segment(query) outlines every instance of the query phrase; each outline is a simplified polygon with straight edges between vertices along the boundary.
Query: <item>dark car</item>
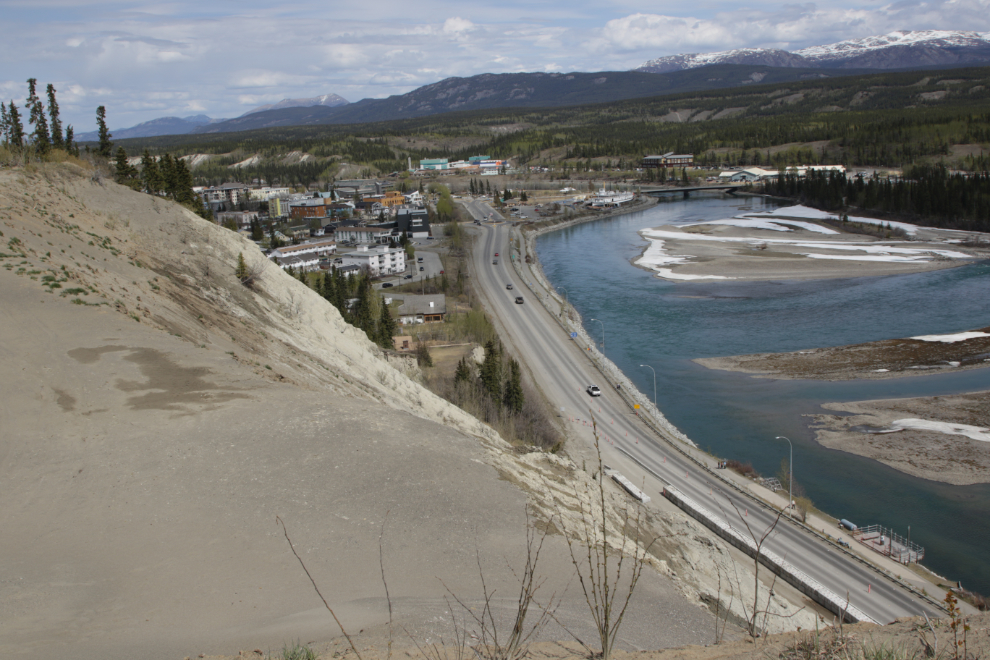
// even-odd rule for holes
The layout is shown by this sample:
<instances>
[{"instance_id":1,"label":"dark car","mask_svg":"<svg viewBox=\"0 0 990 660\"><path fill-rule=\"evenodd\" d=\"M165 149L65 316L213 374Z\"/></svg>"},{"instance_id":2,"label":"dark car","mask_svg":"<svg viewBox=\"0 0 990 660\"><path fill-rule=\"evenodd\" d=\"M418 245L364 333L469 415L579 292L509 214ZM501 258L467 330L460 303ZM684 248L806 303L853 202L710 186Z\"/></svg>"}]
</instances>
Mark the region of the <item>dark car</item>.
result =
<instances>
[{"instance_id":1,"label":"dark car","mask_svg":"<svg viewBox=\"0 0 990 660\"><path fill-rule=\"evenodd\" d=\"M497 265L498 264L498 260L496 258L492 263L493 265Z\"/></svg>"},{"instance_id":2,"label":"dark car","mask_svg":"<svg viewBox=\"0 0 990 660\"><path fill-rule=\"evenodd\" d=\"M517 298L516 296L515 303L518 304L522 304L524 303L524 299L522 296L518 296Z\"/></svg>"},{"instance_id":3,"label":"dark car","mask_svg":"<svg viewBox=\"0 0 990 660\"><path fill-rule=\"evenodd\" d=\"M404 276L404 279L412 279L413 277L412 273Z\"/></svg>"},{"instance_id":4,"label":"dark car","mask_svg":"<svg viewBox=\"0 0 990 660\"><path fill-rule=\"evenodd\" d=\"M507 290L512 290L513 288L513 284L509 283L511 284L507 284L506 287Z\"/></svg>"},{"instance_id":5,"label":"dark car","mask_svg":"<svg viewBox=\"0 0 990 660\"><path fill-rule=\"evenodd\" d=\"M424 267L422 266L420 266L419 269L419 271L424 271Z\"/></svg>"},{"instance_id":6,"label":"dark car","mask_svg":"<svg viewBox=\"0 0 990 660\"><path fill-rule=\"evenodd\" d=\"M386 282L382 284L382 288L390 288L394 286L393 283L389 282Z\"/></svg>"}]
</instances>

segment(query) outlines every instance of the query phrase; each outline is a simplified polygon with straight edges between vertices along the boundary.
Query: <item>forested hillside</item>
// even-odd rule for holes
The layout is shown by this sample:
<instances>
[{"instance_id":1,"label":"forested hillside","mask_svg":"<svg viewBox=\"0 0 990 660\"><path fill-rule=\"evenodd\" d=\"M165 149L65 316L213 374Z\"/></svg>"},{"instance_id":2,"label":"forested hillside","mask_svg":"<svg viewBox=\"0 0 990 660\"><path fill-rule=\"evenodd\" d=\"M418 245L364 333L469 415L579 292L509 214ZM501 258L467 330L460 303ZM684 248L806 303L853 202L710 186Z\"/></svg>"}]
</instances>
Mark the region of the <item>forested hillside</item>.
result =
<instances>
[{"instance_id":1,"label":"forested hillside","mask_svg":"<svg viewBox=\"0 0 990 660\"><path fill-rule=\"evenodd\" d=\"M173 136L122 141L129 153L169 151L179 155L200 154L194 171L199 181L263 178L268 181L308 183L333 178L344 163L370 174L404 170L409 159L440 157L461 158L481 153L498 158L512 158L515 165L542 165L557 169L633 169L644 154L672 151L694 153L696 163L714 167L729 165L841 163L851 167L903 167L914 163L943 162L950 167L987 170L990 139L990 67L934 72L892 73L698 92L575 107L475 111L372 124L282 127L234 133Z\"/></svg>"}]
</instances>

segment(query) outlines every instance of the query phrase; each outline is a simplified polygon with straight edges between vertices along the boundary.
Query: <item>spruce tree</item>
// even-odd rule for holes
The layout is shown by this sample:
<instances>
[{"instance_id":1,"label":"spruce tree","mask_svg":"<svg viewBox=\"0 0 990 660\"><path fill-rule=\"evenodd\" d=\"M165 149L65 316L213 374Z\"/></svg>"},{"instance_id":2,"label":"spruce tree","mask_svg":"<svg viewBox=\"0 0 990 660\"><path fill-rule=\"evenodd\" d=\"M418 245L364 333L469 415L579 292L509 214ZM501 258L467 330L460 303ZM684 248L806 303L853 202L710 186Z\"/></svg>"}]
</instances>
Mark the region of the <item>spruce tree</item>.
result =
<instances>
[{"instance_id":1,"label":"spruce tree","mask_svg":"<svg viewBox=\"0 0 990 660\"><path fill-rule=\"evenodd\" d=\"M260 221L255 217L251 222L251 239L254 241L260 241L264 238L264 234L262 226Z\"/></svg>"},{"instance_id":2,"label":"spruce tree","mask_svg":"<svg viewBox=\"0 0 990 660\"><path fill-rule=\"evenodd\" d=\"M75 143L74 136L74 130L72 125L68 125L65 132L65 137L64 148L68 154L78 157L79 155L79 151L78 144Z\"/></svg>"},{"instance_id":3,"label":"spruce tree","mask_svg":"<svg viewBox=\"0 0 990 660\"><path fill-rule=\"evenodd\" d=\"M334 304L343 316L347 319L347 301L349 290L349 283L339 269L334 268Z\"/></svg>"},{"instance_id":4,"label":"spruce tree","mask_svg":"<svg viewBox=\"0 0 990 660\"><path fill-rule=\"evenodd\" d=\"M107 127L106 120L106 108L102 105L97 108L96 113L99 138L99 144L97 153L108 160L112 157L112 143L110 139L112 136Z\"/></svg>"},{"instance_id":5,"label":"spruce tree","mask_svg":"<svg viewBox=\"0 0 990 660\"><path fill-rule=\"evenodd\" d=\"M141 179L145 190L148 194L156 195L161 191L162 187L161 174L159 169L158 162L150 153L146 148L142 155Z\"/></svg>"},{"instance_id":6,"label":"spruce tree","mask_svg":"<svg viewBox=\"0 0 990 660\"><path fill-rule=\"evenodd\" d=\"M16 148L23 148L25 135L20 113L12 99L8 107L8 131L7 138L9 146Z\"/></svg>"},{"instance_id":7,"label":"spruce tree","mask_svg":"<svg viewBox=\"0 0 990 660\"><path fill-rule=\"evenodd\" d=\"M462 357L458 364L455 372L454 383L467 382L470 380L471 373L470 368L465 357Z\"/></svg>"},{"instance_id":8,"label":"spruce tree","mask_svg":"<svg viewBox=\"0 0 990 660\"><path fill-rule=\"evenodd\" d=\"M239 281L239 282L244 283L248 280L249 276L248 268L244 258L243 253L239 253L237 266L235 270L235 275Z\"/></svg>"},{"instance_id":9,"label":"spruce tree","mask_svg":"<svg viewBox=\"0 0 990 660\"><path fill-rule=\"evenodd\" d=\"M378 326L379 344L384 348L394 348L394 344L392 338L394 336L396 328L395 322L391 315L389 307L383 300L381 303L381 313Z\"/></svg>"},{"instance_id":10,"label":"spruce tree","mask_svg":"<svg viewBox=\"0 0 990 660\"><path fill-rule=\"evenodd\" d=\"M496 401L500 401L501 397L501 358L500 353L494 340L490 340L486 343L484 361L481 366L479 375L484 390Z\"/></svg>"},{"instance_id":11,"label":"spruce tree","mask_svg":"<svg viewBox=\"0 0 990 660\"><path fill-rule=\"evenodd\" d=\"M65 149L65 142L63 135L62 126L59 114L59 109L55 95L56 91L52 83L47 84L48 110L51 122L50 124L52 145L57 149Z\"/></svg>"},{"instance_id":12,"label":"spruce tree","mask_svg":"<svg viewBox=\"0 0 990 660\"><path fill-rule=\"evenodd\" d=\"M5 103L0 103L0 138L2 138L4 144L9 144L8 140L9 134L9 118L6 105Z\"/></svg>"},{"instance_id":13,"label":"spruce tree","mask_svg":"<svg viewBox=\"0 0 990 660\"><path fill-rule=\"evenodd\" d=\"M323 274L323 296L329 303L335 307L337 306L337 299L336 280L334 279L332 269Z\"/></svg>"},{"instance_id":14,"label":"spruce tree","mask_svg":"<svg viewBox=\"0 0 990 660\"><path fill-rule=\"evenodd\" d=\"M515 359L510 359L509 364L509 377L505 389L503 400L505 408L514 413L518 413L522 411L524 400L524 396L521 384L521 371L518 363Z\"/></svg>"},{"instance_id":15,"label":"spruce tree","mask_svg":"<svg viewBox=\"0 0 990 660\"><path fill-rule=\"evenodd\" d=\"M362 275L358 285L357 301L354 312L352 324L361 329L368 335L369 339L375 340L373 308L374 296L370 278L367 274Z\"/></svg>"},{"instance_id":16,"label":"spruce tree","mask_svg":"<svg viewBox=\"0 0 990 660\"><path fill-rule=\"evenodd\" d=\"M115 179L120 183L125 183L137 172L133 167L129 165L127 153L123 147L118 147L115 157Z\"/></svg>"},{"instance_id":17,"label":"spruce tree","mask_svg":"<svg viewBox=\"0 0 990 660\"><path fill-rule=\"evenodd\" d=\"M45 154L51 149L51 142L47 120L44 110L44 106L38 97L36 91L36 85L37 81L34 77L27 80L29 87L28 107L30 111L29 123L35 127L32 136L32 140L35 150L40 154Z\"/></svg>"}]
</instances>

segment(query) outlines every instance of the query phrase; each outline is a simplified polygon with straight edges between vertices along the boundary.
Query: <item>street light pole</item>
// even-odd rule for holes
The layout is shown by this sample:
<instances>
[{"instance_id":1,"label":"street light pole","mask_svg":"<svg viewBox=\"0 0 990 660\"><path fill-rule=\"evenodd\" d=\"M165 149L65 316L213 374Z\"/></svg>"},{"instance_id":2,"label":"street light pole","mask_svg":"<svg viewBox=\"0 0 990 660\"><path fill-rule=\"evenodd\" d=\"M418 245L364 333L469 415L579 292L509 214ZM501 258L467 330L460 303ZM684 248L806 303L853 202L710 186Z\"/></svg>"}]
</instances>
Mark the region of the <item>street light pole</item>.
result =
<instances>
[{"instance_id":1,"label":"street light pole","mask_svg":"<svg viewBox=\"0 0 990 660\"><path fill-rule=\"evenodd\" d=\"M605 351L606 346L605 339L605 332L604 325L603 321L593 318L589 320L599 322L602 326L603 337L602 344L602 353L604 357Z\"/></svg>"},{"instance_id":2,"label":"street light pole","mask_svg":"<svg viewBox=\"0 0 990 660\"><path fill-rule=\"evenodd\" d=\"M567 293L566 288L565 288L561 286L557 286L556 289L562 289L564 292L564 304L562 308L561 309L561 316L562 316L567 305Z\"/></svg>"},{"instance_id":3,"label":"street light pole","mask_svg":"<svg viewBox=\"0 0 990 660\"><path fill-rule=\"evenodd\" d=\"M790 457L788 466L789 468L789 475L788 479L789 493L787 508L789 512L789 516L793 517L790 513L790 509L792 501L793 470L793 446L790 440L783 436L777 436L776 439L784 439L788 441L790 448Z\"/></svg>"},{"instance_id":4,"label":"street light pole","mask_svg":"<svg viewBox=\"0 0 990 660\"><path fill-rule=\"evenodd\" d=\"M656 409L657 403L657 395L655 370L652 366L648 365L641 364L640 367L650 368L653 373L654 393L654 405Z\"/></svg>"}]
</instances>

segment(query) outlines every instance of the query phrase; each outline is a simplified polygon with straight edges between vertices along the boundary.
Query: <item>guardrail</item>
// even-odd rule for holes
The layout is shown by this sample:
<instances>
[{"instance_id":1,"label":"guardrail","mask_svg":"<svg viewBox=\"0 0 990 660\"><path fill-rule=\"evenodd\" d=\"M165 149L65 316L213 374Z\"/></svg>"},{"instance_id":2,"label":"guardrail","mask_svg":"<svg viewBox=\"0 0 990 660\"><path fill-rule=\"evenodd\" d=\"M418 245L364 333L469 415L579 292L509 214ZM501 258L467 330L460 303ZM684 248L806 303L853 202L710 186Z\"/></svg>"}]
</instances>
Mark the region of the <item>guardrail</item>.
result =
<instances>
[{"instance_id":1,"label":"guardrail","mask_svg":"<svg viewBox=\"0 0 990 660\"><path fill-rule=\"evenodd\" d=\"M791 564L785 559L772 551L760 548L753 539L747 538L706 508L671 486L665 486L663 493L666 498L732 545L754 558L788 583L833 613L850 623L862 622L881 623L856 607L827 587Z\"/></svg>"}]
</instances>

